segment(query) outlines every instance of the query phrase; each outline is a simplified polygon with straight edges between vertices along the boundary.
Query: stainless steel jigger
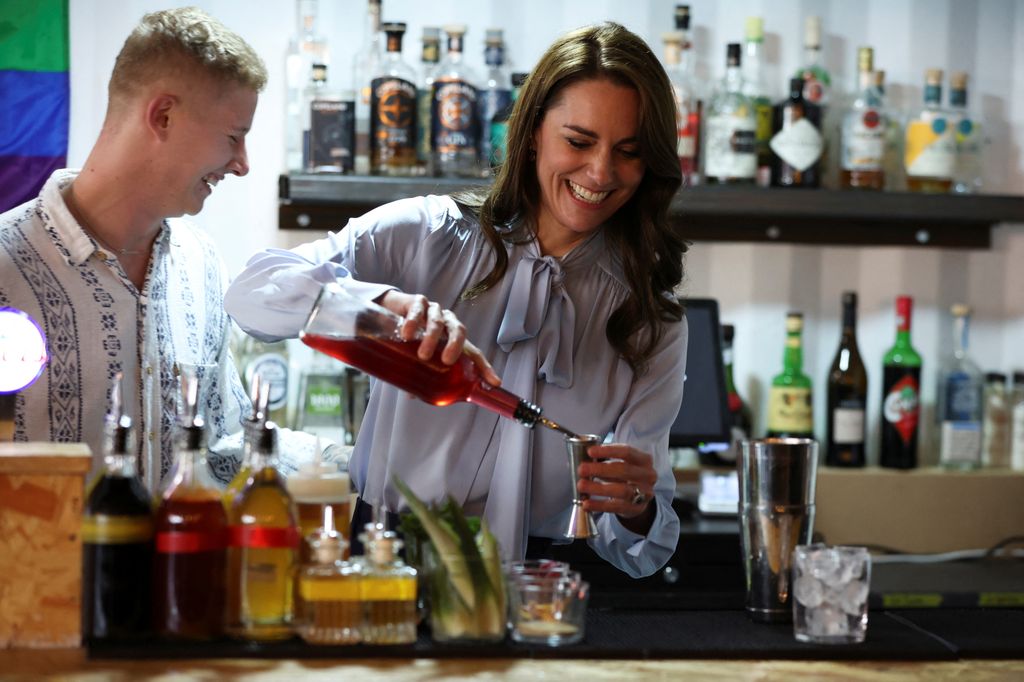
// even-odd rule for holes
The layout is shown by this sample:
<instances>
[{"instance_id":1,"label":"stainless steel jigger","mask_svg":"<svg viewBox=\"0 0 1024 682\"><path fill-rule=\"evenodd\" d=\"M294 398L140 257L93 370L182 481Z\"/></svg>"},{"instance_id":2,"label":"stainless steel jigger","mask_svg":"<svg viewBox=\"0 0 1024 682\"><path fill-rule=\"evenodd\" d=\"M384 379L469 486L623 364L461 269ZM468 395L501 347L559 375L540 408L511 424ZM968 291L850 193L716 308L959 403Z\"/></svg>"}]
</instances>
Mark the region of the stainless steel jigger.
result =
<instances>
[{"instance_id":1,"label":"stainless steel jigger","mask_svg":"<svg viewBox=\"0 0 1024 682\"><path fill-rule=\"evenodd\" d=\"M578 492L578 468L580 463L588 459L586 452L588 447L601 443L603 438L593 435L579 435L574 437L567 437L565 442L568 450L573 496L572 508L568 527L564 534L566 538L583 539L598 536L597 528L591 514L582 508L582 503L586 496Z\"/></svg>"}]
</instances>

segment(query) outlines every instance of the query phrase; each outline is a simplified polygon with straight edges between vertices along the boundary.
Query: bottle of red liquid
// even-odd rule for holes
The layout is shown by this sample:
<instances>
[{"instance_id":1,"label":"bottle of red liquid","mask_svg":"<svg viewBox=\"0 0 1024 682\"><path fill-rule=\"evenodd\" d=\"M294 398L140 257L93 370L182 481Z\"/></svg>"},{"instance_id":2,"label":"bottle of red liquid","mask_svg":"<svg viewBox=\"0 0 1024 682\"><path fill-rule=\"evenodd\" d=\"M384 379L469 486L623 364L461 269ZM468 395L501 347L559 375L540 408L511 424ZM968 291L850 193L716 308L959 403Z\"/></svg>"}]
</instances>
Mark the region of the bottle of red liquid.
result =
<instances>
[{"instance_id":1,"label":"bottle of red liquid","mask_svg":"<svg viewBox=\"0 0 1024 682\"><path fill-rule=\"evenodd\" d=\"M494 387L483 381L476 366L465 354L453 365L446 365L440 360L444 344L439 344L431 360L422 360L417 356L420 340L402 341L399 334L402 319L380 306L364 302L348 294L336 283L325 284L299 337L304 343L403 390L430 404L444 406L461 401L473 403L532 428L541 418L541 408L503 389Z\"/></svg>"}]
</instances>

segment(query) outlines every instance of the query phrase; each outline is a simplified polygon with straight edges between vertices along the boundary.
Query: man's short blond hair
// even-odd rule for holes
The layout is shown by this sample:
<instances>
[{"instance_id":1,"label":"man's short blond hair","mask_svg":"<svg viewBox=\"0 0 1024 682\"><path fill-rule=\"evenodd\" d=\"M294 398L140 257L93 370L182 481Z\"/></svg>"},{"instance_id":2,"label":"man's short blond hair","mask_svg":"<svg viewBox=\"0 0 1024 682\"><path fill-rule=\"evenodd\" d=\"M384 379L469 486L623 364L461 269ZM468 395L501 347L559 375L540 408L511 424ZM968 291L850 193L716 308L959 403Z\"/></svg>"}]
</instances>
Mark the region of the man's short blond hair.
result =
<instances>
[{"instance_id":1,"label":"man's short blond hair","mask_svg":"<svg viewBox=\"0 0 1024 682\"><path fill-rule=\"evenodd\" d=\"M257 92L261 91L267 82L266 65L253 48L242 38L207 13L195 7L185 7L146 14L127 39L116 59L108 89L112 109L149 83L160 78L196 73L227 83L235 83L248 87Z\"/></svg>"}]
</instances>

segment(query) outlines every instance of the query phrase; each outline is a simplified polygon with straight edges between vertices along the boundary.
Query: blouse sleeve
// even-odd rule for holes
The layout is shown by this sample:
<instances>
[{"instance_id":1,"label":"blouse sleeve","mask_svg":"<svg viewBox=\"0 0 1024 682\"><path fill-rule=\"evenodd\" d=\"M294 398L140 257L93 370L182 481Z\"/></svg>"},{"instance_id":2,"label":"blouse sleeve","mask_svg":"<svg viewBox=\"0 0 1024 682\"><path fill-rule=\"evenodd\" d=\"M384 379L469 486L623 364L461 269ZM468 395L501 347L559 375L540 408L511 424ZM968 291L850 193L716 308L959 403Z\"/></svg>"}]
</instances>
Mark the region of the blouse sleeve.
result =
<instances>
[{"instance_id":1,"label":"blouse sleeve","mask_svg":"<svg viewBox=\"0 0 1024 682\"><path fill-rule=\"evenodd\" d=\"M657 475L655 490L656 517L645 537L625 528L614 514L603 513L597 520L598 536L590 541L590 545L600 556L635 578L649 576L665 565L676 549L680 528L679 519L672 507L675 490L675 481L668 453L669 432L681 406L687 346L687 324L685 318L680 323L668 325L659 349L652 358L647 372L634 381L625 408L616 426L612 442L626 444L652 455Z\"/></svg>"},{"instance_id":2,"label":"blouse sleeve","mask_svg":"<svg viewBox=\"0 0 1024 682\"><path fill-rule=\"evenodd\" d=\"M425 238L448 223L449 213L456 212L455 204L447 197L429 196L401 200L380 207L350 221L342 231L328 234L326 238L304 244L291 250L269 249L254 255L228 289L225 296L225 308L244 331L262 340L269 341L297 337L323 284L338 281L350 293L365 300L374 300L389 290L398 288L403 273Z\"/></svg>"}]
</instances>

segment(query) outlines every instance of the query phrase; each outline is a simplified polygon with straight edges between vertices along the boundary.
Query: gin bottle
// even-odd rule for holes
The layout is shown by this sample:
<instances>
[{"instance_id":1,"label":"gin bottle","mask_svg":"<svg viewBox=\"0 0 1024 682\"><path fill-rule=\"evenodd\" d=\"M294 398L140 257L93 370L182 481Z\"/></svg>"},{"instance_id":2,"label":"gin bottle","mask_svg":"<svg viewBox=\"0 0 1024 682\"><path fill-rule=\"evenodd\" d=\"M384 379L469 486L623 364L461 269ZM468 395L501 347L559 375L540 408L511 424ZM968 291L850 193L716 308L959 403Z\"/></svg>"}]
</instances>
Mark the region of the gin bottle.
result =
<instances>
[{"instance_id":1,"label":"gin bottle","mask_svg":"<svg viewBox=\"0 0 1024 682\"><path fill-rule=\"evenodd\" d=\"M353 66L353 82L355 90L355 173L364 175L369 173L371 86L372 79L380 70L380 66L384 58L384 53L381 29L381 0L368 0L363 37L363 44L355 56Z\"/></svg>"},{"instance_id":2,"label":"gin bottle","mask_svg":"<svg viewBox=\"0 0 1024 682\"><path fill-rule=\"evenodd\" d=\"M435 174L447 177L474 177L478 175L478 167L480 135L480 103L476 77L464 62L463 41L466 30L465 25L449 25L444 28L447 35L447 54L439 66L432 84L431 107L431 137L432 163Z\"/></svg>"},{"instance_id":3,"label":"gin bottle","mask_svg":"<svg viewBox=\"0 0 1024 682\"><path fill-rule=\"evenodd\" d=\"M959 193L975 193L981 191L983 184L982 174L983 138L983 126L977 117L971 115L968 105L968 75L963 72L954 72L950 78L950 97L951 125L955 125L956 157L953 191Z\"/></svg>"},{"instance_id":4,"label":"gin bottle","mask_svg":"<svg viewBox=\"0 0 1024 682\"><path fill-rule=\"evenodd\" d=\"M417 135L417 77L414 69L402 60L402 41L406 28L404 22L385 23L382 28L387 37L387 52L380 70L371 80L370 145L370 158L371 172L376 175L410 176L415 173L417 165L416 145Z\"/></svg>"},{"instance_id":5,"label":"gin bottle","mask_svg":"<svg viewBox=\"0 0 1024 682\"><path fill-rule=\"evenodd\" d=\"M884 113L882 93L876 85L873 67L873 50L869 47L861 47L858 51L858 93L851 107L844 112L842 119L840 165L840 187L846 189L882 190L885 185L884 161L888 118Z\"/></svg>"},{"instance_id":6,"label":"gin bottle","mask_svg":"<svg viewBox=\"0 0 1024 682\"><path fill-rule=\"evenodd\" d=\"M968 356L968 332L971 309L965 304L954 304L951 309L953 317L953 352L944 362L939 375L938 388L937 414L940 431L940 463L949 468L972 469L981 465L981 438L983 403L983 375L976 363Z\"/></svg>"},{"instance_id":7,"label":"gin bottle","mask_svg":"<svg viewBox=\"0 0 1024 682\"><path fill-rule=\"evenodd\" d=\"M743 79L743 92L750 100L754 109L756 120L755 138L757 150L757 185L766 186L770 183L771 173L771 153L769 145L773 133L772 118L772 103L769 97L769 90L764 76L761 52L763 40L763 17L747 17L745 28L746 39L745 52L742 65Z\"/></svg>"},{"instance_id":8,"label":"gin bottle","mask_svg":"<svg viewBox=\"0 0 1024 682\"><path fill-rule=\"evenodd\" d=\"M771 152L771 186L779 187L817 188L821 181L821 161L824 148L824 138L822 132L822 107L804 99L804 82L798 77L790 80L789 98L775 105L772 111L772 137L769 144Z\"/></svg>"},{"instance_id":9,"label":"gin bottle","mask_svg":"<svg viewBox=\"0 0 1024 682\"><path fill-rule=\"evenodd\" d=\"M749 184L754 182L757 168L756 143L756 115L750 99L742 92L743 82L741 70L741 46L737 42L727 45L727 65L726 74L709 104L705 128L704 175L708 183L736 183Z\"/></svg>"},{"instance_id":10,"label":"gin bottle","mask_svg":"<svg viewBox=\"0 0 1024 682\"><path fill-rule=\"evenodd\" d=\"M949 118L949 113L941 107L941 94L943 73L941 69L927 69L923 107L912 115L905 130L904 162L908 189L915 192L944 193L951 189L956 168L956 140Z\"/></svg>"},{"instance_id":11,"label":"gin bottle","mask_svg":"<svg viewBox=\"0 0 1024 682\"><path fill-rule=\"evenodd\" d=\"M488 170L494 157L490 133L492 122L512 102L512 94L510 74L506 61L506 48L501 29L487 29L485 44L485 62L487 66L487 75L481 95L481 167Z\"/></svg>"}]
</instances>

